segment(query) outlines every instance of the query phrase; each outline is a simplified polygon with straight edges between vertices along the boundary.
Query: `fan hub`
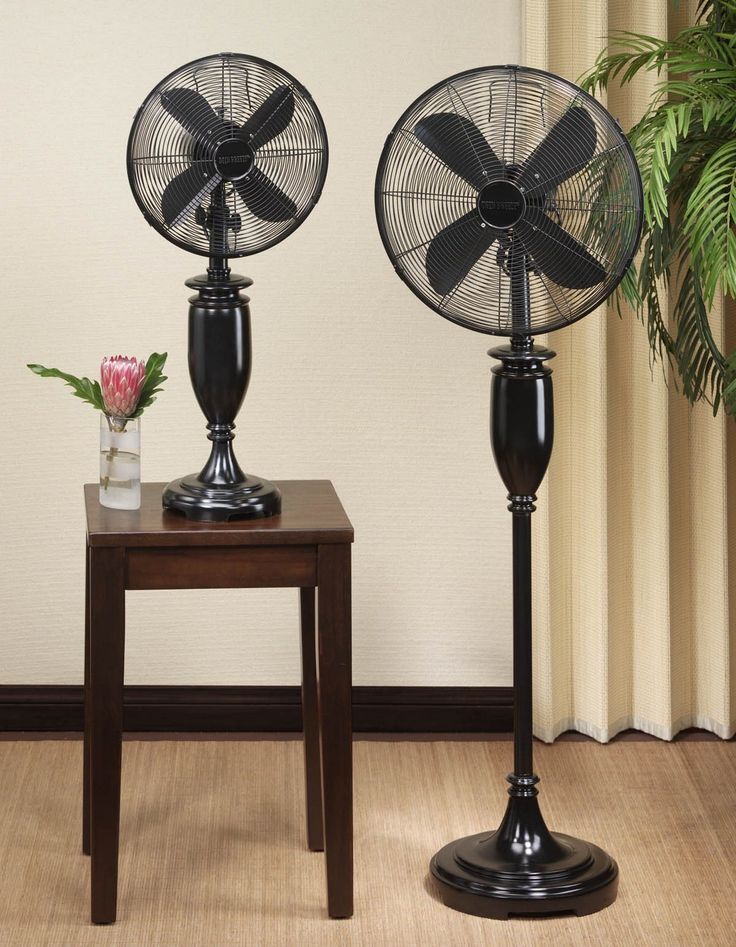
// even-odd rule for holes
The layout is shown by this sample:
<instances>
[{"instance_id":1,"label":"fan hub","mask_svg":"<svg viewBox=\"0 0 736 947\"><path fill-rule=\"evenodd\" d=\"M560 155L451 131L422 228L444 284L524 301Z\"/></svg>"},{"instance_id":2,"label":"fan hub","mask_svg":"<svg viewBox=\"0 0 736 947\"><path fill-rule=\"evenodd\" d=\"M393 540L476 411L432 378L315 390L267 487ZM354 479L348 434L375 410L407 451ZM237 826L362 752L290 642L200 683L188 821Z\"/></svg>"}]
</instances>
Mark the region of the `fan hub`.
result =
<instances>
[{"instance_id":1,"label":"fan hub","mask_svg":"<svg viewBox=\"0 0 736 947\"><path fill-rule=\"evenodd\" d=\"M214 157L215 166L220 175L226 180L234 181L244 177L252 168L254 157L253 149L243 140L239 138L231 138L223 141L217 146Z\"/></svg>"},{"instance_id":2,"label":"fan hub","mask_svg":"<svg viewBox=\"0 0 736 947\"><path fill-rule=\"evenodd\" d=\"M499 229L506 229L517 223L522 217L526 208L526 203L523 193L517 185L507 180L497 180L489 183L483 187L478 196L478 211L484 223Z\"/></svg>"}]
</instances>

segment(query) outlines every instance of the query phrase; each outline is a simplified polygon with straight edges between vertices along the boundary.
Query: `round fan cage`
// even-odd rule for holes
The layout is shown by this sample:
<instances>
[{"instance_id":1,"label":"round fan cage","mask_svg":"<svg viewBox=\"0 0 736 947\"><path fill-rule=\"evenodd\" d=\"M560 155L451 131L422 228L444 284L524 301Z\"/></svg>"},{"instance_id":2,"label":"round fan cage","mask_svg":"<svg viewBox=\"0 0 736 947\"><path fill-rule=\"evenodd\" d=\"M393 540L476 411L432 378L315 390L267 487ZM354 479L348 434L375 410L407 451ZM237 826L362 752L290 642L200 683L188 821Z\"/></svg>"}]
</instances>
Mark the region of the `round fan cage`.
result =
<instances>
[{"instance_id":1,"label":"round fan cage","mask_svg":"<svg viewBox=\"0 0 736 947\"><path fill-rule=\"evenodd\" d=\"M633 153L617 122L596 100L570 82L542 71L516 66L495 66L466 71L435 85L405 111L387 140L378 167L375 198L378 224L385 248L400 276L425 303L451 321L479 332L498 335L549 331L574 322L601 304L620 282L638 245L642 218L641 181ZM492 226L482 212L484 206L504 207L504 188L519 193L499 182L509 182L523 192L524 208L520 218L508 226ZM496 200L483 206L484 194Z\"/></svg>"},{"instance_id":2,"label":"round fan cage","mask_svg":"<svg viewBox=\"0 0 736 947\"><path fill-rule=\"evenodd\" d=\"M137 113L129 137L127 159L129 181L136 200L147 221L172 243L203 256L241 257L264 250L288 236L307 217L320 196L327 170L328 148L324 122L308 91L290 74L270 62L245 54L223 53L202 58L176 69L150 92Z\"/></svg>"}]
</instances>

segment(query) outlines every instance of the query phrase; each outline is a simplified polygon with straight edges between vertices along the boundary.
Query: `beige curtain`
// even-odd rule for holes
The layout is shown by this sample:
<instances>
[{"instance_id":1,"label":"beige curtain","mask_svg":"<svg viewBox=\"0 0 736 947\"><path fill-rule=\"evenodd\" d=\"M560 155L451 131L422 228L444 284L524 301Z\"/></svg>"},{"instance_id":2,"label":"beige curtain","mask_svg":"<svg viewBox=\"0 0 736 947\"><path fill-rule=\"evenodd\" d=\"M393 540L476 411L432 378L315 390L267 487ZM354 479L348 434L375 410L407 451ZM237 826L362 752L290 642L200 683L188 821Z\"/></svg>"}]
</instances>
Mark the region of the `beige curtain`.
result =
<instances>
[{"instance_id":1,"label":"beige curtain","mask_svg":"<svg viewBox=\"0 0 736 947\"><path fill-rule=\"evenodd\" d=\"M666 385L659 363L651 368L645 327L630 314L621 320L613 309L603 309L545 339L559 355L553 362L556 409L555 451L535 517L535 732L547 742L571 728L605 741L631 726L666 739L691 726L707 728L725 739L736 730L736 602L729 576L736 566L736 545L729 543L729 521L736 513L736 493L732 491L736 423L721 416L715 419L706 403L691 409L670 380ZM658 0L523 0L523 62L576 80L588 69L613 31L628 30L663 36L678 31L693 15L693 6ZM624 90L609 89L607 106L627 129L643 111L656 80L646 76ZM724 320L721 308L711 314L716 337L723 342Z\"/></svg>"}]
</instances>

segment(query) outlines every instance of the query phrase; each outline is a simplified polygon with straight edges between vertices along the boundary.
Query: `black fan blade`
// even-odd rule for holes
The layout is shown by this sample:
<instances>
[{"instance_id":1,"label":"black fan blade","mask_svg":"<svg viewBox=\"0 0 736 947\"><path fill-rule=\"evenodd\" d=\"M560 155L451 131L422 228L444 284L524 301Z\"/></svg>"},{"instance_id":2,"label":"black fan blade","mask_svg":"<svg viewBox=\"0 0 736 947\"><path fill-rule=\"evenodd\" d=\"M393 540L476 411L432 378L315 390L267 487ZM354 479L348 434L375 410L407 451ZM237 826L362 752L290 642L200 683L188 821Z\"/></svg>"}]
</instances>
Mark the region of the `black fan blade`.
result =
<instances>
[{"instance_id":1,"label":"black fan blade","mask_svg":"<svg viewBox=\"0 0 736 947\"><path fill-rule=\"evenodd\" d=\"M585 166L593 156L597 141L597 134L594 122L588 112L580 107L574 107L569 109L555 125L523 164L515 183L528 191L539 185L544 192L548 192Z\"/></svg>"},{"instance_id":2,"label":"black fan blade","mask_svg":"<svg viewBox=\"0 0 736 947\"><path fill-rule=\"evenodd\" d=\"M174 88L161 93L160 98L163 107L189 132L194 136L198 143L204 142L211 137L216 138L228 133L229 127L216 113L204 97L196 91L185 88Z\"/></svg>"},{"instance_id":3,"label":"black fan blade","mask_svg":"<svg viewBox=\"0 0 736 947\"><path fill-rule=\"evenodd\" d=\"M478 191L489 181L503 176L503 166L495 153L474 123L454 113L436 113L419 121L413 130L416 137L452 170Z\"/></svg>"},{"instance_id":4,"label":"black fan blade","mask_svg":"<svg viewBox=\"0 0 736 947\"><path fill-rule=\"evenodd\" d=\"M183 171L169 182L163 192L161 203L163 217L166 224L170 226L178 222L183 215L200 204L207 196L222 180L221 176L216 173L207 177L199 167L190 167Z\"/></svg>"},{"instance_id":5,"label":"black fan blade","mask_svg":"<svg viewBox=\"0 0 736 947\"><path fill-rule=\"evenodd\" d=\"M528 207L524 219L514 227L515 234L519 237L534 263L544 274L561 286L573 289L585 289L600 283L607 277L606 269L575 238L538 208Z\"/></svg>"},{"instance_id":6,"label":"black fan blade","mask_svg":"<svg viewBox=\"0 0 736 947\"><path fill-rule=\"evenodd\" d=\"M262 146L285 130L294 115L294 98L292 90L287 85L281 85L269 95L244 124L241 129L241 135L250 136L250 145L255 150Z\"/></svg>"},{"instance_id":7,"label":"black fan blade","mask_svg":"<svg viewBox=\"0 0 736 947\"><path fill-rule=\"evenodd\" d=\"M246 178L242 178L234 182L238 193L251 212L261 219L272 222L283 222L294 218L297 213L297 208L294 202L272 181L257 168L254 168Z\"/></svg>"},{"instance_id":8,"label":"black fan blade","mask_svg":"<svg viewBox=\"0 0 736 947\"><path fill-rule=\"evenodd\" d=\"M440 295L444 297L465 277L475 264L490 247L496 238L496 233L491 227L483 227L478 212L474 209L443 229L429 244L426 256L426 271L431 286Z\"/></svg>"}]
</instances>

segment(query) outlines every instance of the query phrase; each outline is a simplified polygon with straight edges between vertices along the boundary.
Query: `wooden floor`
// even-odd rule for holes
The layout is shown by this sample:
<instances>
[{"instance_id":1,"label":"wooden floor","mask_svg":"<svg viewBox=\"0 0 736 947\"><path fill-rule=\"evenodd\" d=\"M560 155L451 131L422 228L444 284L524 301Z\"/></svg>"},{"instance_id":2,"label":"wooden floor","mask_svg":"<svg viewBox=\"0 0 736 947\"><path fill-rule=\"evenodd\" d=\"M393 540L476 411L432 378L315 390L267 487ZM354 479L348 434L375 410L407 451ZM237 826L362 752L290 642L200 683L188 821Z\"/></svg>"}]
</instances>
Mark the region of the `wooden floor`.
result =
<instances>
[{"instance_id":1,"label":"wooden floor","mask_svg":"<svg viewBox=\"0 0 736 947\"><path fill-rule=\"evenodd\" d=\"M93 928L88 923L88 861L80 851L81 742L68 741L0 741L0 944L4 947L82 947L99 944L108 947L185 947L351 945L367 947L467 947L478 945L597 944L638 947L736 944L736 744L716 742L618 742L606 747L590 742L566 742L536 748L543 808L551 827L597 842L617 857L621 874L618 902L598 915L500 922L469 917L445 909L433 896L427 884L427 863L434 850L451 838L495 826L502 812L511 747L508 742L359 742L355 744L356 790L356 916L349 921L329 921L324 910L323 856L305 850L301 746L293 741L129 741L124 746L119 918L115 927Z\"/></svg>"}]
</instances>

